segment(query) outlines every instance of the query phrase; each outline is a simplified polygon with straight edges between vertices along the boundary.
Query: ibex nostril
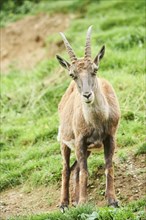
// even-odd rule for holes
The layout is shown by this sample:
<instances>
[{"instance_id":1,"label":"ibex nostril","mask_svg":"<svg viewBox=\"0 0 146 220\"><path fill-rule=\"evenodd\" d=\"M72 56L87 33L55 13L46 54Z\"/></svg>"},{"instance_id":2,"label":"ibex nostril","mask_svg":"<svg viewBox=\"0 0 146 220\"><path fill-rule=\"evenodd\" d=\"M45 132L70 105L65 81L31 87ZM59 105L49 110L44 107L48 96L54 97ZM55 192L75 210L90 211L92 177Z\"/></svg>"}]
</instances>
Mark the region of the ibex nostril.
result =
<instances>
[{"instance_id":1,"label":"ibex nostril","mask_svg":"<svg viewBox=\"0 0 146 220\"><path fill-rule=\"evenodd\" d=\"M82 95L88 99L91 95L93 93L89 93L88 94L84 94Z\"/></svg>"}]
</instances>

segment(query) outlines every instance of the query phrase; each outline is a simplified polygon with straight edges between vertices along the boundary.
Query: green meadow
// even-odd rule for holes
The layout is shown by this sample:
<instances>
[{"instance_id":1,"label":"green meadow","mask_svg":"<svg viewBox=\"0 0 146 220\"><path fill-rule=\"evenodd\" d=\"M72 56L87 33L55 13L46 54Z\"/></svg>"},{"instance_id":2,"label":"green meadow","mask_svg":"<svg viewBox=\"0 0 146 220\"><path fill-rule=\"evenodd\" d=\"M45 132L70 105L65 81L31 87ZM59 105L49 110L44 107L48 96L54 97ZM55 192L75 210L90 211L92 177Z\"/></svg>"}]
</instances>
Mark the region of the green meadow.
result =
<instances>
[{"instance_id":1,"label":"green meadow","mask_svg":"<svg viewBox=\"0 0 146 220\"><path fill-rule=\"evenodd\" d=\"M84 56L84 47L87 28L93 24L92 39L92 57L96 55L104 43L106 47L105 56L101 62L98 76L106 78L113 86L115 90L119 100L121 112L121 119L117 136L117 149L116 157L123 163L129 155L134 157L138 157L146 152L144 117L145 91L145 30L145 14L146 2L143 0L96 0L72 0L68 1L39 1L36 3L32 1L26 1L16 9L13 4L3 5L1 16L1 27L5 27L10 23L23 18L28 15L35 15L42 12L52 15L58 13L71 14L75 15L65 33L76 53L78 57ZM41 61L33 70L27 70L19 69L15 66L11 66L6 74L1 73L1 137L0 144L1 154L0 177L0 188L2 192L8 189L17 187L19 185L28 188L33 188L41 186L52 187L50 186L57 183L60 187L62 166L61 159L60 146L57 140L57 136L59 123L58 118L57 107L60 100L71 80L66 72L61 69L55 57ZM144 219L144 207L145 201L143 197L136 200L117 209L105 207L99 208L89 204L76 208L71 208L64 214L57 211L50 213L30 216L16 217L13 219L64 220L70 220L74 219L79 220L111 220L133 220ZM89 178L93 178L99 167L104 167L103 153L92 155L89 159ZM55 33L46 38L46 51L51 44L55 44L62 39L58 33ZM65 47L59 54L65 58L68 59ZM74 161L74 154L70 160Z\"/></svg>"}]
</instances>

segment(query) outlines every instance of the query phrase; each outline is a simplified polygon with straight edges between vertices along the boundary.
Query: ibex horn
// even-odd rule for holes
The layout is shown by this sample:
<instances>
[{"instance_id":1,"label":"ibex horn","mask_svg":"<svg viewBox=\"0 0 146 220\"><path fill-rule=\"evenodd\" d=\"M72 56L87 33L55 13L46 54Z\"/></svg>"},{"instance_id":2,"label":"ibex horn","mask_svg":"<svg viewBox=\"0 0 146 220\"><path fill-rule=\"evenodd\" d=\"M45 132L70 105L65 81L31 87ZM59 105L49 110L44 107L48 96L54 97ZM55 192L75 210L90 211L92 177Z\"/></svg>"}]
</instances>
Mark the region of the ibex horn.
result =
<instances>
[{"instance_id":1,"label":"ibex horn","mask_svg":"<svg viewBox=\"0 0 146 220\"><path fill-rule=\"evenodd\" d=\"M86 37L86 41L85 50L85 58L91 58L91 44L90 40L92 28L92 27L91 25L88 29Z\"/></svg>"},{"instance_id":2,"label":"ibex horn","mask_svg":"<svg viewBox=\"0 0 146 220\"><path fill-rule=\"evenodd\" d=\"M67 51L69 55L72 62L76 60L77 60L76 56L71 46L65 36L61 31L60 34L62 37Z\"/></svg>"}]
</instances>

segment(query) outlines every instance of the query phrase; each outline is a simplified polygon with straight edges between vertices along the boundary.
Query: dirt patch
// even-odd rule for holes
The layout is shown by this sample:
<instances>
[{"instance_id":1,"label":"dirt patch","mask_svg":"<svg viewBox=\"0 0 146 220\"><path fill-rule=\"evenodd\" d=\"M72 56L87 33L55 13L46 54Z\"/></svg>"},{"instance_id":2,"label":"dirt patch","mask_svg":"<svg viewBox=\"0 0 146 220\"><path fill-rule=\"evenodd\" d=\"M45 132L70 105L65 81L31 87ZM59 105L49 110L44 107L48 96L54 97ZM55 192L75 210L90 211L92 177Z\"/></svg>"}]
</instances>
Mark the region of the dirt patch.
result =
<instances>
[{"instance_id":1,"label":"dirt patch","mask_svg":"<svg viewBox=\"0 0 146 220\"><path fill-rule=\"evenodd\" d=\"M1 216L3 220L9 217L22 215L37 214L53 211L58 209L55 205L59 204L60 192L60 187L56 185L52 185L47 187L40 187L30 191L31 192L26 192L22 186L13 189L7 190L1 193ZM145 175L145 155L141 155L136 157L131 157L126 161L121 163L117 158L115 161L115 179L116 193L118 199L122 205L132 201L134 201L144 197L146 188L145 189L146 184ZM88 194L89 202L95 203L98 206L103 206L107 204L104 198L105 183L104 168L100 168L94 178L89 177Z\"/></svg>"},{"instance_id":2,"label":"dirt patch","mask_svg":"<svg viewBox=\"0 0 146 220\"><path fill-rule=\"evenodd\" d=\"M52 57L63 48L63 41L52 44L47 47L46 42L46 38L50 35L63 31L69 26L70 20L74 17L71 15L67 15L59 14L50 16L45 14L41 14L36 16L30 16L11 24L5 28L0 30L1 42L0 52L1 54L1 72L7 72L10 66L14 65L18 68L26 69L30 69L32 68L43 59Z\"/></svg>"},{"instance_id":3,"label":"dirt patch","mask_svg":"<svg viewBox=\"0 0 146 220\"><path fill-rule=\"evenodd\" d=\"M0 201L1 217L2 219L6 219L13 216L28 215L43 213L53 211L57 209L56 205L59 203L60 192L60 188L55 185L51 185L51 187L42 187L36 188L28 192L21 186L17 187L13 189L7 190L2 193L1 194L1 203Z\"/></svg>"},{"instance_id":4,"label":"dirt patch","mask_svg":"<svg viewBox=\"0 0 146 220\"><path fill-rule=\"evenodd\" d=\"M120 201L120 205L126 204L132 201L134 201L144 197L145 196L146 188L146 181L145 177L146 173L145 166L145 155L141 155L136 157L134 156L129 157L126 161L122 162L117 158L115 158L115 166L114 164L115 171L115 186L117 198ZM89 187L89 197L90 201L94 202L99 206L101 206L106 205L106 201L102 199L105 193L105 183L104 168L100 168L94 180L90 180Z\"/></svg>"}]
</instances>

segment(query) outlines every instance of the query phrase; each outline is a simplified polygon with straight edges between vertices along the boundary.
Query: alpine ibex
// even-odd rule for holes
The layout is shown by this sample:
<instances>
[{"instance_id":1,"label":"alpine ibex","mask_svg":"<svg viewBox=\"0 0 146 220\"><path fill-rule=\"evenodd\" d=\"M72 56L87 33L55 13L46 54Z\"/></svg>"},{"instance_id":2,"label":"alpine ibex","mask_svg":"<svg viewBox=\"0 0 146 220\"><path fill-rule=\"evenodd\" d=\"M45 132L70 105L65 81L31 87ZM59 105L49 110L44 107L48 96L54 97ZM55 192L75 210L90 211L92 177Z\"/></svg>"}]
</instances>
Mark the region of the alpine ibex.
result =
<instances>
[{"instance_id":1,"label":"alpine ibex","mask_svg":"<svg viewBox=\"0 0 146 220\"><path fill-rule=\"evenodd\" d=\"M99 148L103 146L104 148L106 182L106 190L105 195L109 205L117 207L118 203L115 195L114 182L114 171L112 163L116 142L115 140L115 136L120 116L119 106L116 95L112 86L107 81L96 76L99 66L100 61L103 57L105 52L105 46L103 46L93 62L91 58L91 45L90 41L92 26L90 26L87 32L85 51L85 55L84 58L78 59L75 54L63 33L60 33L62 37L71 61L71 64L57 54L56 57L61 65L68 70L70 76L73 80L63 96L59 105L59 114L60 120L59 135L59 139L61 143L61 149L63 161L62 183L60 208L63 209L69 205L69 182L71 170L74 170L73 196L72 200L73 204L81 204L87 202L87 181L88 177L87 164L87 159L91 151ZM71 150L74 150L77 160L71 168L70 165L70 158Z\"/></svg>"}]
</instances>

